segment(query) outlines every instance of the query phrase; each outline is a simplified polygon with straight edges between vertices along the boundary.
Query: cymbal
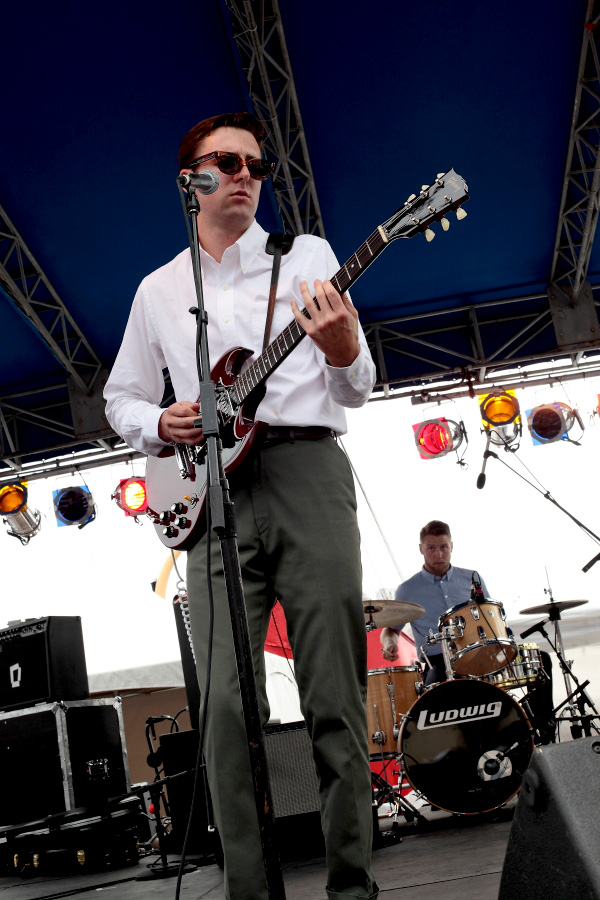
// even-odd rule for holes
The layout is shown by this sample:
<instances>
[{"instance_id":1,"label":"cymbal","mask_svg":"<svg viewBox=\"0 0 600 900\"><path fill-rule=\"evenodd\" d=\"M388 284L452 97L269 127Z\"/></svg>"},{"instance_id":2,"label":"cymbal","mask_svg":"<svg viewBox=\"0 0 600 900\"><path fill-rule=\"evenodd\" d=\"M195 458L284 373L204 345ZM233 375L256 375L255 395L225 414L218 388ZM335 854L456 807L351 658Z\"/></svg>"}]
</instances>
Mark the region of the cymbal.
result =
<instances>
[{"instance_id":1,"label":"cymbal","mask_svg":"<svg viewBox=\"0 0 600 900\"><path fill-rule=\"evenodd\" d=\"M580 606L588 603L588 600L573 600L571 601L567 601L551 602L528 608L520 611L521 614L546 615L550 615L553 610L560 612Z\"/></svg>"},{"instance_id":2,"label":"cymbal","mask_svg":"<svg viewBox=\"0 0 600 900\"><path fill-rule=\"evenodd\" d=\"M373 621L376 628L391 627L400 627L423 616L425 612L425 608L418 604L406 601L386 600L363 600L363 609L367 623Z\"/></svg>"}]
</instances>

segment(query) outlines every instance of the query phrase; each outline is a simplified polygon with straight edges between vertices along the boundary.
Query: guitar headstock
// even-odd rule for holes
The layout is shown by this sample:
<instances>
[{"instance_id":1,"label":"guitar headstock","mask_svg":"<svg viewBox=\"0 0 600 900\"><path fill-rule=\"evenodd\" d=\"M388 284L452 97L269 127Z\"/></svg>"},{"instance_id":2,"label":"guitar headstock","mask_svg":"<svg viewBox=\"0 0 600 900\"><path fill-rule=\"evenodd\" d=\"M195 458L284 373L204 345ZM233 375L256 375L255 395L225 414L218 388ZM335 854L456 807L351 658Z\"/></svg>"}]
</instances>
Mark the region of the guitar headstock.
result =
<instances>
[{"instance_id":1,"label":"guitar headstock","mask_svg":"<svg viewBox=\"0 0 600 900\"><path fill-rule=\"evenodd\" d=\"M420 232L424 232L427 240L431 241L435 234L429 225L440 220L444 230L448 230L450 223L445 217L446 213L454 210L459 220L465 218L467 214L461 207L469 198L467 185L463 178L452 169L447 172L438 174L431 185L424 185L419 193L411 195L405 203L381 226L389 241L401 238L410 238Z\"/></svg>"}]
</instances>

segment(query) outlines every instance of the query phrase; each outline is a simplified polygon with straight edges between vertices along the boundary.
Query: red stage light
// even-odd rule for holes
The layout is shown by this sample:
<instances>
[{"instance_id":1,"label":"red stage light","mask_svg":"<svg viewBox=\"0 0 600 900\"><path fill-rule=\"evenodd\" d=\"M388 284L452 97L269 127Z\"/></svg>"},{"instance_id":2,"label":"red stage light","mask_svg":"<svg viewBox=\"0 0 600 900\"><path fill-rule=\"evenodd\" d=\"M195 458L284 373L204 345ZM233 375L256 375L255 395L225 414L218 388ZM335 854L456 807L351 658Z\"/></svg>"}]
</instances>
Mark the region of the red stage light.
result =
<instances>
[{"instance_id":1,"label":"red stage light","mask_svg":"<svg viewBox=\"0 0 600 900\"><path fill-rule=\"evenodd\" d=\"M148 505L146 490L146 483L144 477L131 477L127 479L121 479L119 485L112 494L112 499L114 499L119 507L124 511L126 515L136 517L146 512Z\"/></svg>"},{"instance_id":2,"label":"red stage light","mask_svg":"<svg viewBox=\"0 0 600 900\"><path fill-rule=\"evenodd\" d=\"M443 456L454 449L454 441L449 421L443 417L427 420L413 426L416 445L422 458L429 459Z\"/></svg>"}]
</instances>

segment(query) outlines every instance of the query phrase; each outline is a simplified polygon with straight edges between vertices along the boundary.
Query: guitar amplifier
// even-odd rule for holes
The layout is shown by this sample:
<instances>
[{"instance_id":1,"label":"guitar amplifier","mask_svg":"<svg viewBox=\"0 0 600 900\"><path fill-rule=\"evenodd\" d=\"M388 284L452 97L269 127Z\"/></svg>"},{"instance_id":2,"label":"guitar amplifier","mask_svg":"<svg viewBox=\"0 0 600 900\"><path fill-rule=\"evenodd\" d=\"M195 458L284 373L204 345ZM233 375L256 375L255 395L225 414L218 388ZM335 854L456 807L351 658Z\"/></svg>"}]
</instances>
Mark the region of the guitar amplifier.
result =
<instances>
[{"instance_id":1,"label":"guitar amplifier","mask_svg":"<svg viewBox=\"0 0 600 900\"><path fill-rule=\"evenodd\" d=\"M0 629L0 710L16 709L56 700L80 700L89 698L89 691L81 622L80 617L51 616L45 618L25 620Z\"/></svg>"}]
</instances>

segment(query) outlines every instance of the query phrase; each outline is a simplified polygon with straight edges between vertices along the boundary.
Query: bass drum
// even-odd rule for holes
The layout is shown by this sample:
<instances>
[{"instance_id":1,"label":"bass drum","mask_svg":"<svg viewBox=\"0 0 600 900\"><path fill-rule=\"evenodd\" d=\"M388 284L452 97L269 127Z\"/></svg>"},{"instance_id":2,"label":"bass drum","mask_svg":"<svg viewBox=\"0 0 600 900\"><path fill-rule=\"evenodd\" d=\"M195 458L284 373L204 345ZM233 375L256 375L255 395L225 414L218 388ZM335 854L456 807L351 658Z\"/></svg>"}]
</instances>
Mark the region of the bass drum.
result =
<instances>
[{"instance_id":1,"label":"bass drum","mask_svg":"<svg viewBox=\"0 0 600 900\"><path fill-rule=\"evenodd\" d=\"M490 811L503 805L517 793L533 751L532 733L527 717L517 702L503 690L481 681L459 680L436 684L414 703L403 723L399 738L398 749L410 785L433 805L454 813L475 814Z\"/></svg>"}]
</instances>

